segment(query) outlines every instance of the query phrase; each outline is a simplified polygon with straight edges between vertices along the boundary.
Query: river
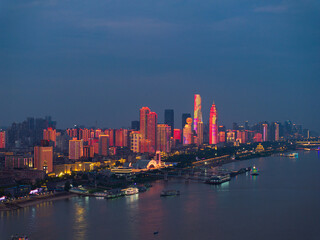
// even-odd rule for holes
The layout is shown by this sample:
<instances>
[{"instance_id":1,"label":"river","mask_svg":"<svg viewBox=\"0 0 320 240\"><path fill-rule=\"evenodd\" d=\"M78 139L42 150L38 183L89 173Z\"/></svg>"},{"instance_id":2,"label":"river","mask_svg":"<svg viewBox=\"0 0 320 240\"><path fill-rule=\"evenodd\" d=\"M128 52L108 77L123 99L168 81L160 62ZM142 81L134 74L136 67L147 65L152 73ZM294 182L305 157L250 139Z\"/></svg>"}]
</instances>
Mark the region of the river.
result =
<instances>
[{"instance_id":1,"label":"river","mask_svg":"<svg viewBox=\"0 0 320 240\"><path fill-rule=\"evenodd\" d=\"M255 165L260 171L260 176L252 176L248 174L239 175L230 181L219 186L213 186L198 182L186 182L178 180L171 180L167 183L160 181L154 182L152 187L147 192L136 195L110 200L86 197L75 197L68 199L47 202L10 212L1 212L0 239L9 239L13 233L28 234L31 240L46 239L50 240L77 239L139 239L146 240L153 239L180 240L209 239L220 240L257 239L262 240L279 239L302 240L320 239L320 161L319 152L314 151L306 152L299 151L299 158L290 158L278 156L274 156L230 163L223 167L234 169ZM181 196L161 198L159 194L164 189L176 189L181 191Z\"/></svg>"}]
</instances>

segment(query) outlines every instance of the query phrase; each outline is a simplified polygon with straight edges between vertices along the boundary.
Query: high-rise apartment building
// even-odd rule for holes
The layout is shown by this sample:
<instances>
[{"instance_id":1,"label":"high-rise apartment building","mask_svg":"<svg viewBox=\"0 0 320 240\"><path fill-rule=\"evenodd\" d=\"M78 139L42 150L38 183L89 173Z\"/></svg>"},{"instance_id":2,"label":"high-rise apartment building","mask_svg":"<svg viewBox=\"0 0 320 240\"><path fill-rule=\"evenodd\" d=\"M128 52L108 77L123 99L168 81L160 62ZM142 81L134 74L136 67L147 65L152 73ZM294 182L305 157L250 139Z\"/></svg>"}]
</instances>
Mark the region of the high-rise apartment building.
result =
<instances>
[{"instance_id":1,"label":"high-rise apartment building","mask_svg":"<svg viewBox=\"0 0 320 240\"><path fill-rule=\"evenodd\" d=\"M80 159L83 155L83 140L78 140L75 138L72 139L74 140L69 140L69 159L73 160L77 160Z\"/></svg>"},{"instance_id":2,"label":"high-rise apartment building","mask_svg":"<svg viewBox=\"0 0 320 240\"><path fill-rule=\"evenodd\" d=\"M209 127L209 144L217 144L218 142L218 135L217 118L217 112L215 103L213 101L213 103L210 110Z\"/></svg>"},{"instance_id":3,"label":"high-rise apartment building","mask_svg":"<svg viewBox=\"0 0 320 240\"><path fill-rule=\"evenodd\" d=\"M279 124L277 123L273 124L275 125L275 141L279 141Z\"/></svg>"},{"instance_id":4,"label":"high-rise apartment building","mask_svg":"<svg viewBox=\"0 0 320 240\"><path fill-rule=\"evenodd\" d=\"M6 132L4 131L0 131L0 149L6 148Z\"/></svg>"},{"instance_id":5,"label":"high-rise apartment building","mask_svg":"<svg viewBox=\"0 0 320 240\"><path fill-rule=\"evenodd\" d=\"M109 144L109 135L104 135L100 134L99 137L99 155L104 156L108 156Z\"/></svg>"},{"instance_id":6,"label":"high-rise apartment building","mask_svg":"<svg viewBox=\"0 0 320 240\"><path fill-rule=\"evenodd\" d=\"M194 97L194 128L193 128L196 133L197 133L198 122L203 122L202 115L201 102L201 98L199 94L195 94Z\"/></svg>"},{"instance_id":7,"label":"high-rise apartment building","mask_svg":"<svg viewBox=\"0 0 320 240\"><path fill-rule=\"evenodd\" d=\"M140 152L140 147L141 135L139 131L131 131L130 134L130 150L136 153Z\"/></svg>"},{"instance_id":8,"label":"high-rise apartment building","mask_svg":"<svg viewBox=\"0 0 320 240\"><path fill-rule=\"evenodd\" d=\"M170 141L171 137L171 128L169 125L165 124L158 124L157 127L157 151L166 152L168 152L167 153L171 151Z\"/></svg>"},{"instance_id":9,"label":"high-rise apartment building","mask_svg":"<svg viewBox=\"0 0 320 240\"><path fill-rule=\"evenodd\" d=\"M156 149L156 144L157 144L156 140L157 140L156 136L157 130L157 114L154 112L150 112L147 116L147 139L150 140L150 151L151 153L155 153Z\"/></svg>"},{"instance_id":10,"label":"high-rise apartment building","mask_svg":"<svg viewBox=\"0 0 320 240\"><path fill-rule=\"evenodd\" d=\"M42 170L46 172L47 173L51 173L53 170L53 147L51 146L35 146L34 149L34 167L38 170Z\"/></svg>"},{"instance_id":11,"label":"high-rise apartment building","mask_svg":"<svg viewBox=\"0 0 320 240\"><path fill-rule=\"evenodd\" d=\"M140 110L140 131L142 139L147 139L147 117L150 112L150 109L147 107L142 107Z\"/></svg>"},{"instance_id":12,"label":"high-rise apartment building","mask_svg":"<svg viewBox=\"0 0 320 240\"><path fill-rule=\"evenodd\" d=\"M56 130L50 127L48 128L43 130L43 139L46 140L47 140L54 143L54 146L56 146Z\"/></svg>"},{"instance_id":13,"label":"high-rise apartment building","mask_svg":"<svg viewBox=\"0 0 320 240\"><path fill-rule=\"evenodd\" d=\"M174 110L172 109L166 109L164 115L164 123L171 127L171 136L173 136L174 126Z\"/></svg>"}]
</instances>

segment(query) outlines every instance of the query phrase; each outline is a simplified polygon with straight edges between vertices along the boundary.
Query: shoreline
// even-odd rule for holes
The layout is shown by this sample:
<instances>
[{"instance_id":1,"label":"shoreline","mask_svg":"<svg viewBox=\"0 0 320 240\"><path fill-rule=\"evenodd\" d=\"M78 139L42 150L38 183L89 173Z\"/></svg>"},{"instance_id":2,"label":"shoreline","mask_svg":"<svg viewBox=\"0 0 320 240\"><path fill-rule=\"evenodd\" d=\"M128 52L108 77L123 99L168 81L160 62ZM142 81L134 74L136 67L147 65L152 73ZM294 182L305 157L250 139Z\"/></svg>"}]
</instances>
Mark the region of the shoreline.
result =
<instances>
[{"instance_id":1,"label":"shoreline","mask_svg":"<svg viewBox=\"0 0 320 240\"><path fill-rule=\"evenodd\" d=\"M78 195L72 193L66 192L63 193L58 193L47 196L42 197L34 199L26 199L18 202L8 203L1 203L0 206L0 212L12 211L26 207L32 206L41 203L48 201L52 201L66 199L76 196Z\"/></svg>"}]
</instances>

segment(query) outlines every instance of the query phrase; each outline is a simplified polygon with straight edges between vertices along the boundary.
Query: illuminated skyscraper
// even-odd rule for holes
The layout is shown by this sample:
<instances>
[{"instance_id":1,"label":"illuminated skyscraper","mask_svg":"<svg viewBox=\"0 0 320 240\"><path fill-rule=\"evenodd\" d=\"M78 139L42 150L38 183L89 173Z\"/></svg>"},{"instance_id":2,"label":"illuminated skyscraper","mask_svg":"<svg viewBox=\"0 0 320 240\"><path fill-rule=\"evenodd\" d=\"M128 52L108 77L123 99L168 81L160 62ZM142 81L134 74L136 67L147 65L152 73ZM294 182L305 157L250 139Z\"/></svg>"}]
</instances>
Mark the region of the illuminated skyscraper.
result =
<instances>
[{"instance_id":1,"label":"illuminated skyscraper","mask_svg":"<svg viewBox=\"0 0 320 240\"><path fill-rule=\"evenodd\" d=\"M43 139L46 140L50 141L54 143L54 146L56 146L56 130L51 128L51 127L43 130Z\"/></svg>"},{"instance_id":2,"label":"illuminated skyscraper","mask_svg":"<svg viewBox=\"0 0 320 240\"><path fill-rule=\"evenodd\" d=\"M187 145L192 144L193 135L192 132L192 118L187 118L186 121L186 123L183 129L183 145Z\"/></svg>"},{"instance_id":3,"label":"illuminated skyscraper","mask_svg":"<svg viewBox=\"0 0 320 240\"><path fill-rule=\"evenodd\" d=\"M4 131L0 131L0 150L2 148L6 148L6 132Z\"/></svg>"},{"instance_id":4,"label":"illuminated skyscraper","mask_svg":"<svg viewBox=\"0 0 320 240\"><path fill-rule=\"evenodd\" d=\"M263 132L263 140L264 142L268 141L268 124L264 123L266 124L262 124Z\"/></svg>"},{"instance_id":5,"label":"illuminated skyscraper","mask_svg":"<svg viewBox=\"0 0 320 240\"><path fill-rule=\"evenodd\" d=\"M147 137L147 116L150 112L150 109L147 107L142 107L140 110L140 131L142 139L146 139Z\"/></svg>"},{"instance_id":6,"label":"illuminated skyscraper","mask_svg":"<svg viewBox=\"0 0 320 240\"><path fill-rule=\"evenodd\" d=\"M198 121L197 128L197 143L198 145L202 145L203 143L203 135L204 125L202 121Z\"/></svg>"},{"instance_id":7,"label":"illuminated skyscraper","mask_svg":"<svg viewBox=\"0 0 320 240\"><path fill-rule=\"evenodd\" d=\"M157 151L166 152L170 152L171 148L170 147L171 129L171 127L166 124L158 124L157 127Z\"/></svg>"},{"instance_id":8,"label":"illuminated skyscraper","mask_svg":"<svg viewBox=\"0 0 320 240\"><path fill-rule=\"evenodd\" d=\"M275 141L279 141L279 124L277 123L275 123Z\"/></svg>"},{"instance_id":9,"label":"illuminated skyscraper","mask_svg":"<svg viewBox=\"0 0 320 240\"><path fill-rule=\"evenodd\" d=\"M151 153L155 153L156 149L156 143L157 137L156 139L157 127L157 114L154 112L149 112L147 116L147 139L150 140L150 151Z\"/></svg>"},{"instance_id":10,"label":"illuminated skyscraper","mask_svg":"<svg viewBox=\"0 0 320 240\"><path fill-rule=\"evenodd\" d=\"M209 144L217 144L218 142L218 134L217 119L217 115L216 106L214 102L213 103L210 110L209 128Z\"/></svg>"},{"instance_id":11,"label":"illuminated skyscraper","mask_svg":"<svg viewBox=\"0 0 320 240\"><path fill-rule=\"evenodd\" d=\"M53 171L53 147L51 146L35 146L34 149L34 167L39 170L43 170L47 173L49 173Z\"/></svg>"},{"instance_id":12,"label":"illuminated skyscraper","mask_svg":"<svg viewBox=\"0 0 320 240\"><path fill-rule=\"evenodd\" d=\"M100 134L99 139L99 155L104 156L108 156L109 144L109 135L104 135Z\"/></svg>"},{"instance_id":13,"label":"illuminated skyscraper","mask_svg":"<svg viewBox=\"0 0 320 240\"><path fill-rule=\"evenodd\" d=\"M173 136L174 124L174 110L172 109L166 109L165 112L164 123L171 127L171 136Z\"/></svg>"},{"instance_id":14,"label":"illuminated skyscraper","mask_svg":"<svg viewBox=\"0 0 320 240\"><path fill-rule=\"evenodd\" d=\"M74 139L69 141L69 159L74 160L76 160L80 159L83 155L83 140L77 140L75 137Z\"/></svg>"},{"instance_id":15,"label":"illuminated skyscraper","mask_svg":"<svg viewBox=\"0 0 320 240\"><path fill-rule=\"evenodd\" d=\"M201 98L199 94L195 94L194 97L194 129L197 134L197 132L198 122L202 122L203 121L202 117L201 102Z\"/></svg>"},{"instance_id":16,"label":"illuminated skyscraper","mask_svg":"<svg viewBox=\"0 0 320 240\"><path fill-rule=\"evenodd\" d=\"M174 141L180 143L181 143L181 130L179 129L174 129Z\"/></svg>"}]
</instances>

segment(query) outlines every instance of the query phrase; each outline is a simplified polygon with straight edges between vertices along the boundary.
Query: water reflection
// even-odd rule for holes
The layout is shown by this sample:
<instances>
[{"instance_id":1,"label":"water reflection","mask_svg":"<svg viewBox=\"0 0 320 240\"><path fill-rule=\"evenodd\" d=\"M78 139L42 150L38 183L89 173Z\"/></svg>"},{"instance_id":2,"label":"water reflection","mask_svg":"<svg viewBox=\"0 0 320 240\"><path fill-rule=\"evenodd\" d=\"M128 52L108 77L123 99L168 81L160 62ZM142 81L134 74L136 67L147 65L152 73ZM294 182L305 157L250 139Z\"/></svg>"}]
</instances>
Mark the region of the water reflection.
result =
<instances>
[{"instance_id":1,"label":"water reflection","mask_svg":"<svg viewBox=\"0 0 320 240\"><path fill-rule=\"evenodd\" d=\"M80 240L82 239L86 239L86 234L88 225L86 219L86 209L81 205L85 203L83 202L79 202L75 203L75 213L73 229L74 235L74 239ZM87 202L89 201L88 197L86 197L85 202Z\"/></svg>"}]
</instances>

